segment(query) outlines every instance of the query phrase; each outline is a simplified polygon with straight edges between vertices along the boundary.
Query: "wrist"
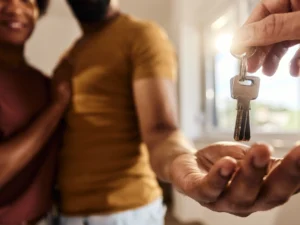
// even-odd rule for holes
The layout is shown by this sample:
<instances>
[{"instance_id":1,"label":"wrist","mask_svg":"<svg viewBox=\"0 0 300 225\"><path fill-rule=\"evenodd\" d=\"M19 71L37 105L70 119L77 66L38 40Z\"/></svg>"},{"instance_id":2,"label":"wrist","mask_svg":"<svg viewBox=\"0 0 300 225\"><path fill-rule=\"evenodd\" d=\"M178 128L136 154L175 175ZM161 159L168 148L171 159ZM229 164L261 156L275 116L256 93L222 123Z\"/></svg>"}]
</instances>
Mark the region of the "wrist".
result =
<instances>
[{"instance_id":1,"label":"wrist","mask_svg":"<svg viewBox=\"0 0 300 225\"><path fill-rule=\"evenodd\" d=\"M152 148L148 146L150 155L150 159L151 165L159 179L166 182L172 182L172 172L177 169L175 165L179 157L180 159L184 155L191 157L195 157L195 154L197 151L192 144L185 137L180 130L177 130L172 132L167 135L164 133L164 137L159 139Z\"/></svg>"}]
</instances>

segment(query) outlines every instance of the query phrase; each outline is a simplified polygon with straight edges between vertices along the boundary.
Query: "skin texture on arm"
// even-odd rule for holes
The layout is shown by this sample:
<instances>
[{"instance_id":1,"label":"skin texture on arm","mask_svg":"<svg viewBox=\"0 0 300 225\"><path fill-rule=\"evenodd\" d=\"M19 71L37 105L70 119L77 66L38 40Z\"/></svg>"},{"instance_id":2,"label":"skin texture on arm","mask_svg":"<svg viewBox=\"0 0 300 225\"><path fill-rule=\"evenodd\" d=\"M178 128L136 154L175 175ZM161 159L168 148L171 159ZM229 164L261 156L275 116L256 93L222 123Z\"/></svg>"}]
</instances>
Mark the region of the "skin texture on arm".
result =
<instances>
[{"instance_id":1,"label":"skin texture on arm","mask_svg":"<svg viewBox=\"0 0 300 225\"><path fill-rule=\"evenodd\" d=\"M0 143L0 189L4 185L25 166L26 166L31 159L39 152L55 130L68 103L70 96L70 88L68 83L62 83L54 88L54 93L55 97L52 104L34 121L26 128L21 132L12 138Z\"/></svg>"},{"instance_id":2,"label":"skin texture on arm","mask_svg":"<svg viewBox=\"0 0 300 225\"><path fill-rule=\"evenodd\" d=\"M170 166L165 163L166 159L171 162L178 156L182 154L193 155L196 151L192 144L187 141L180 131L178 125L178 120L176 107L177 107L175 99L175 83L169 80L156 78L150 79L137 80L134 84L134 88L135 100L140 123L142 136L150 151L150 156L151 164L156 172L160 179L170 182L170 177L168 169ZM175 147L176 151L163 151L162 148L171 147Z\"/></svg>"}]
</instances>

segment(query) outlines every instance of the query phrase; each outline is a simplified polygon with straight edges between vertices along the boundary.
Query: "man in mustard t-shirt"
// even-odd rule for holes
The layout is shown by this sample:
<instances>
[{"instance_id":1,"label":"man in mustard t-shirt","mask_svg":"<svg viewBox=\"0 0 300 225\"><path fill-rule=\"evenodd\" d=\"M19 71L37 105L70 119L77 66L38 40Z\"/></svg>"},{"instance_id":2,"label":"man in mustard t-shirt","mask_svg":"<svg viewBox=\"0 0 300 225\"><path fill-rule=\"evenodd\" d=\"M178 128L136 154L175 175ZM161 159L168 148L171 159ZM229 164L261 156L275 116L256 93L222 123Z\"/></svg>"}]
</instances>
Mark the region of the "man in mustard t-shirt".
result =
<instances>
[{"instance_id":1,"label":"man in mustard t-shirt","mask_svg":"<svg viewBox=\"0 0 300 225\"><path fill-rule=\"evenodd\" d=\"M73 97L66 118L67 127L64 138L64 143L60 156L59 178L58 185L61 196L60 208L62 225L84 224L115 225L163 225L165 209L162 204L162 194L156 178L172 183L176 189L196 200L201 204L215 211L221 211L243 216L270 206L274 207L276 201L268 206L256 204L256 208L252 208L255 202L267 170L276 164L270 158L270 147L258 143L250 148L232 143L219 143L198 151L191 145L180 131L178 123L176 97L175 92L177 67L175 51L166 34L158 25L119 12L117 1L101 0L67 0L83 31L83 35L67 53L55 71L56 78L70 76L73 84ZM240 169L229 187L228 183L237 169L237 160L241 160ZM267 198L276 197L276 193L271 193Z\"/></svg>"}]
</instances>

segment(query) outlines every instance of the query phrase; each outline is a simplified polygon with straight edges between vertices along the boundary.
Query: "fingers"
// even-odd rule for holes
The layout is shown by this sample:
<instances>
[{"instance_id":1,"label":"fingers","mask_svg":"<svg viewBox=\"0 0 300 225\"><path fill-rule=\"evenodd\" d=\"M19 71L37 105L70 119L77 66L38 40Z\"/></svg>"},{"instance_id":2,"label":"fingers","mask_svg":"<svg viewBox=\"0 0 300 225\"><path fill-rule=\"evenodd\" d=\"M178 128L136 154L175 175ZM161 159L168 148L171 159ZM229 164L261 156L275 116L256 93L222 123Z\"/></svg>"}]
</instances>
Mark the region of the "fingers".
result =
<instances>
[{"instance_id":1,"label":"fingers","mask_svg":"<svg viewBox=\"0 0 300 225\"><path fill-rule=\"evenodd\" d=\"M260 21L249 24L244 25L237 33L234 40L235 45L235 49L239 49L239 47L264 46L266 46L285 41L294 40L300 40L300 19L299 21L300 12L291 12L293 13L277 14L273 14L268 16Z\"/></svg>"},{"instance_id":2,"label":"fingers","mask_svg":"<svg viewBox=\"0 0 300 225\"><path fill-rule=\"evenodd\" d=\"M291 59L290 73L291 75L297 77L295 76L300 76L300 48L296 53L292 60Z\"/></svg>"},{"instance_id":3,"label":"fingers","mask_svg":"<svg viewBox=\"0 0 300 225\"><path fill-rule=\"evenodd\" d=\"M282 161L280 165L275 168L267 178L262 189L259 200L258 206L260 207L259 210L267 210L273 208L282 204L286 202L294 193L298 191L300 184L300 147L298 146L293 149Z\"/></svg>"},{"instance_id":4,"label":"fingers","mask_svg":"<svg viewBox=\"0 0 300 225\"><path fill-rule=\"evenodd\" d=\"M197 199L199 203L203 204L206 203L215 202L227 186L228 183L236 169L237 163L235 159L228 157L224 157L226 158L221 159L217 162L214 165L206 176L202 179L200 181L197 185L194 185L194 188L197 189L197 195L196 199Z\"/></svg>"},{"instance_id":5,"label":"fingers","mask_svg":"<svg viewBox=\"0 0 300 225\"><path fill-rule=\"evenodd\" d=\"M289 48L290 47L288 43L286 42L280 42L282 43L275 44L267 56L264 62L263 67L263 73L266 75L270 76L274 75L278 68L280 62L283 56L285 55Z\"/></svg>"},{"instance_id":6,"label":"fingers","mask_svg":"<svg viewBox=\"0 0 300 225\"><path fill-rule=\"evenodd\" d=\"M290 0L277 1L269 0L261 0L259 4L255 8L244 25L237 33L234 38L233 44L230 51L235 54L240 54L247 51L249 47L253 47L254 46L259 47L256 54L248 60L248 71L252 73L256 72L264 63L264 72L268 75L274 74L278 66L277 59L282 53L280 48L277 47L276 51L269 55L270 50L273 49L273 44L279 43L283 41L299 40L299 28L300 24L299 15L300 12L290 13L291 9L298 11L300 3L290 2Z\"/></svg>"},{"instance_id":7,"label":"fingers","mask_svg":"<svg viewBox=\"0 0 300 225\"><path fill-rule=\"evenodd\" d=\"M251 57L249 58L247 62L248 68L248 72L253 73L257 71L263 64L268 54L272 47L273 46L265 46L267 47L263 47L257 48L257 49L256 53Z\"/></svg>"},{"instance_id":8,"label":"fingers","mask_svg":"<svg viewBox=\"0 0 300 225\"><path fill-rule=\"evenodd\" d=\"M228 191L222 196L228 202L235 208L239 208L243 209L251 207L254 203L259 193L261 185L266 174L271 155L272 150L269 146L262 144L256 144L251 147L245 158L241 163L240 168L230 185Z\"/></svg>"},{"instance_id":9,"label":"fingers","mask_svg":"<svg viewBox=\"0 0 300 225\"><path fill-rule=\"evenodd\" d=\"M254 46L258 46L258 45L246 45L240 44L238 40L243 36L248 36L248 27L252 25L253 23L261 21L273 14L284 13L286 13L290 11L290 4L289 0L287 0L284 2L279 2L271 0L267 0L263 1L260 1L250 15L245 24L238 32L235 36L234 39L234 44L232 47L232 52L238 54L240 54L247 51L248 48ZM259 54L255 56L259 56L261 54ZM259 63L253 63L256 65ZM259 46L264 46L265 45L261 45ZM250 67L251 69L251 64Z\"/></svg>"},{"instance_id":10,"label":"fingers","mask_svg":"<svg viewBox=\"0 0 300 225\"><path fill-rule=\"evenodd\" d=\"M211 165L212 164L213 164L222 158L226 156L229 156L235 159L240 160L238 159L243 159L246 153L246 152L249 148L249 146L234 142L217 142L207 146L197 153L196 156L199 158L204 158L209 160ZM201 157L201 155L205 156L206 157Z\"/></svg>"}]
</instances>

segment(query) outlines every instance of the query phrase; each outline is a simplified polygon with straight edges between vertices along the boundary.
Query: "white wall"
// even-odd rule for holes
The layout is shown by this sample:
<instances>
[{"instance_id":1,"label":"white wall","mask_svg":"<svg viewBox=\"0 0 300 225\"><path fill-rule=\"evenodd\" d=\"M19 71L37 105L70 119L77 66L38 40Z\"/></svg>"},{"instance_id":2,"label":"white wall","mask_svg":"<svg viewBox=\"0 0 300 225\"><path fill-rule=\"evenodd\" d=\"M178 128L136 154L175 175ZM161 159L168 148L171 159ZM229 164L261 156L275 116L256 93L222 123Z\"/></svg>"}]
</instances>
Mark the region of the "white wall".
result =
<instances>
[{"instance_id":1,"label":"white wall","mask_svg":"<svg viewBox=\"0 0 300 225\"><path fill-rule=\"evenodd\" d=\"M150 19L158 23L165 28L168 33L170 33L170 28L172 8L171 5L172 0L120 0L120 4L121 8L124 12L132 14L141 18Z\"/></svg>"},{"instance_id":2,"label":"white wall","mask_svg":"<svg viewBox=\"0 0 300 225\"><path fill-rule=\"evenodd\" d=\"M65 50L80 34L80 30L77 24L73 18L68 8L63 0L52 0L50 6L48 15L47 15L38 22L36 29L32 37L27 45L26 52L27 57L30 62L39 69L45 73L49 75L52 71L61 55Z\"/></svg>"}]
</instances>

